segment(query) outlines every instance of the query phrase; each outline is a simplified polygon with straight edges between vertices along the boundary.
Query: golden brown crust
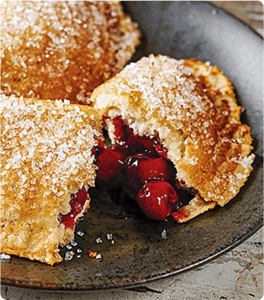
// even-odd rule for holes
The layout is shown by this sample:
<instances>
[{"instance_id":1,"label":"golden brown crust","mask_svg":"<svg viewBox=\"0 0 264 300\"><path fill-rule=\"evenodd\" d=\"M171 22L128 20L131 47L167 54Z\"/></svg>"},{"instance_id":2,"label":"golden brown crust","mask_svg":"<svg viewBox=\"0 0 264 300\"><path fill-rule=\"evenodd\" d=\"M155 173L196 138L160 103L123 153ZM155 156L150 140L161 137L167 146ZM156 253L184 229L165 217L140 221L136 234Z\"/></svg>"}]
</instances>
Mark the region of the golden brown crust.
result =
<instances>
[{"instance_id":1,"label":"golden brown crust","mask_svg":"<svg viewBox=\"0 0 264 300\"><path fill-rule=\"evenodd\" d=\"M1 162L1 251L8 254L13 254L28 258L42 261L51 265L62 260L58 252L58 245L69 241L64 238L65 228L58 220L60 213L67 214L70 210L70 194L75 193L85 185L94 186L95 175L94 159L92 153L92 147L97 144L97 139L100 135L101 127L100 115L92 107L64 103L57 101L22 99L0 95L1 129L1 142L0 146ZM89 208L89 198L84 207ZM71 231L67 238L73 237Z\"/></svg>"},{"instance_id":2,"label":"golden brown crust","mask_svg":"<svg viewBox=\"0 0 264 300\"><path fill-rule=\"evenodd\" d=\"M206 202L198 195L196 195L188 204L178 209L174 216L175 220L179 221L177 222L179 223L183 223L188 221L201 214L202 214L207 211L215 208L216 204L216 202L210 201Z\"/></svg>"},{"instance_id":3,"label":"golden brown crust","mask_svg":"<svg viewBox=\"0 0 264 300\"><path fill-rule=\"evenodd\" d=\"M136 24L132 22L129 16L125 15L119 1L5 1L0 5L1 19L1 89L7 95L23 96L29 98L52 99L69 99L73 103L85 104L89 101L91 90L123 69L124 65L130 60L139 42L140 35Z\"/></svg>"},{"instance_id":4,"label":"golden brown crust","mask_svg":"<svg viewBox=\"0 0 264 300\"><path fill-rule=\"evenodd\" d=\"M233 198L244 184L252 169L251 165L254 157L251 153L252 148L251 144L252 140L249 127L240 123L240 115L242 108L237 104L231 83L216 66L212 66L208 63L203 63L193 59L180 61L160 55L155 57L151 55L135 63L130 64L120 73L96 89L91 96L94 107L103 109L105 115L112 117L121 115L134 130L136 134L152 136L157 136L168 150L168 155L175 165L178 179L184 181L187 186L195 188L204 202L213 201L222 206Z\"/></svg>"}]
</instances>

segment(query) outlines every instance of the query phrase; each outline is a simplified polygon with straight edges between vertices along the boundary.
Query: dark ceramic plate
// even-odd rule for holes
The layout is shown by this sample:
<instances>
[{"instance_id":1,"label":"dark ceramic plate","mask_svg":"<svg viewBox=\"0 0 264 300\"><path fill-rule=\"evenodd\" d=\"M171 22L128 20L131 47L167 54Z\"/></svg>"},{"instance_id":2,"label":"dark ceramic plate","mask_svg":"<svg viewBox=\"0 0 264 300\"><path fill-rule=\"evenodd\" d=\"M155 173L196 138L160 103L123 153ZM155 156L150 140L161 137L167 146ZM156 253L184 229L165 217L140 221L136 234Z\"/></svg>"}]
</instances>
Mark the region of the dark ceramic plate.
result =
<instances>
[{"instance_id":1,"label":"dark ceramic plate","mask_svg":"<svg viewBox=\"0 0 264 300\"><path fill-rule=\"evenodd\" d=\"M92 190L92 208L79 225L77 231L83 232L84 236L76 235L76 242L70 250L66 248L60 251L64 256L66 251L74 251L73 259L52 267L47 265L15 257L2 263L2 283L9 285L31 287L43 289L72 290L85 290L117 287L143 282L181 272L208 261L240 244L262 226L262 154L263 78L262 38L246 25L221 9L204 2L124 2L125 8L138 23L144 35L142 44L139 48L134 60L149 53L164 54L177 58L188 58L192 57L218 65L233 82L239 103L244 106L243 121L251 126L256 156L255 169L247 183L238 196L223 208L218 208L198 217L186 224L179 225L170 220L159 223L149 221L136 213L136 208L128 205L124 208L121 194L112 195L114 202L106 191ZM102 256L98 259L87 257L88 250L96 251Z\"/></svg>"}]
</instances>

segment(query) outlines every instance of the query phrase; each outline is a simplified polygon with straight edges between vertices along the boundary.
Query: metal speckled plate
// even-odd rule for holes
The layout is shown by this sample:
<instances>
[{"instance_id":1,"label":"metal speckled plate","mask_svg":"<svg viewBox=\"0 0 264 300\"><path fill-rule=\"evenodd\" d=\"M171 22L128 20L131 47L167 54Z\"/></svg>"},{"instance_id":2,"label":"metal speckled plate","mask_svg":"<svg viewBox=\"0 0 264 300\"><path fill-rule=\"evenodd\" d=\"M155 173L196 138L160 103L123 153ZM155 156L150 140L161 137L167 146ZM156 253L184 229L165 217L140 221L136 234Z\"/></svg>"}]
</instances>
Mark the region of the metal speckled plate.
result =
<instances>
[{"instance_id":1,"label":"metal speckled plate","mask_svg":"<svg viewBox=\"0 0 264 300\"><path fill-rule=\"evenodd\" d=\"M205 2L137 2L124 2L126 9L138 23L144 35L142 44L139 48L134 60L149 53L164 54L178 58L188 58L192 57L218 65L232 81L235 87L239 103L244 106L243 121L251 126L256 156L255 168L249 180L238 196L223 208L217 208L200 216L186 224L179 225L170 220L159 223L146 220L133 205L123 205L121 194L111 195L116 201L112 201L108 192L96 189L91 191L92 207L84 219L78 226L77 231L83 232L84 236L76 235L76 244L72 245L72 249L66 248L60 251L64 256L66 251L74 251L73 259L52 267L41 263L15 257L2 263L1 272L3 284L44 289L69 290L86 290L116 287L138 283L178 273L208 261L238 245L246 239L262 226L262 200L263 196L262 167L262 154L263 136L262 132L263 100L263 49L262 38L246 25L222 10ZM102 255L99 259L87 257L89 249Z\"/></svg>"}]
</instances>

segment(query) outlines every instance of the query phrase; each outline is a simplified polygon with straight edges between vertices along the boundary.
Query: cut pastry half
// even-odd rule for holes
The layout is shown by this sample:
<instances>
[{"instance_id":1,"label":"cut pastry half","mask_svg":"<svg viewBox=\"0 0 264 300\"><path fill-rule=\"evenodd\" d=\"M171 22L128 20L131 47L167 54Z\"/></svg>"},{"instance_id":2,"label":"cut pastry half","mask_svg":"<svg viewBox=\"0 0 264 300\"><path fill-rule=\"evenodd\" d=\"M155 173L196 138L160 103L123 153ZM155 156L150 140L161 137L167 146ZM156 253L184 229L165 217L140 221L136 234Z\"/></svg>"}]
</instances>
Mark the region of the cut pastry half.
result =
<instances>
[{"instance_id":1,"label":"cut pastry half","mask_svg":"<svg viewBox=\"0 0 264 300\"><path fill-rule=\"evenodd\" d=\"M90 207L90 200L88 192L89 188L94 186L96 173L92 150L101 134L101 117L96 110L91 107L71 104L60 101L33 100L0 95L1 127L1 142L0 146L1 158L1 252L44 262L51 265L60 262L62 258L59 253L59 245L63 246L73 238L75 226L79 218Z\"/></svg>"},{"instance_id":2,"label":"cut pastry half","mask_svg":"<svg viewBox=\"0 0 264 300\"><path fill-rule=\"evenodd\" d=\"M94 108L103 110L105 125L112 143L113 147L106 150L104 146L99 144L97 163L99 167L98 174L98 181L108 181L112 178L107 177L107 168L112 170L116 167L116 177L112 174L113 182L126 182L125 189L129 191L137 191L134 196L145 213L156 219L164 219L170 214L179 222L184 222L218 205L223 206L235 197L246 181L251 171L254 158L252 152L250 129L247 125L241 124L240 117L242 107L237 105L232 85L229 79L225 77L218 67L192 59L184 60L178 60L161 55L156 56L150 55L126 66L124 70L114 77L94 90L91 97ZM111 152L112 158L117 157L118 164L104 167L106 151ZM192 196L181 200L181 196L175 196L174 192L180 195L182 189ZM157 215L152 211L165 210L165 212ZM163 166L162 173L156 170L158 165ZM173 189L168 186L163 182L168 182Z\"/></svg>"}]
</instances>

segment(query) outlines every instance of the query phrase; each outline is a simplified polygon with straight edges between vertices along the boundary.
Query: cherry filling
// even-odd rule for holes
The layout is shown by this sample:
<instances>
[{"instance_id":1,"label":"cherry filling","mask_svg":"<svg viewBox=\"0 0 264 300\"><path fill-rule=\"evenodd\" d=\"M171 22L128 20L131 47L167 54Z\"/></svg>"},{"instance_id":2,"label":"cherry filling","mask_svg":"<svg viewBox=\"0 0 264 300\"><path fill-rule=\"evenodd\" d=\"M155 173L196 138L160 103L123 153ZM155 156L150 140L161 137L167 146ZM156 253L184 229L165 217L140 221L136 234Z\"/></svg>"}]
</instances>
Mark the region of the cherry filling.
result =
<instances>
[{"instance_id":1,"label":"cherry filling","mask_svg":"<svg viewBox=\"0 0 264 300\"><path fill-rule=\"evenodd\" d=\"M99 144L96 156L96 163L99 168L97 171L97 184L101 186L111 188L122 187L132 198L136 200L142 211L151 219L162 220L166 219L169 215L176 216L176 214L172 214L180 207L181 203L176 189L176 185L181 186L176 181L176 171L172 163L167 156L167 149L154 137L141 136L134 134L132 129L119 117L113 118L114 131L116 142L114 147L107 148L102 141Z\"/></svg>"},{"instance_id":2,"label":"cherry filling","mask_svg":"<svg viewBox=\"0 0 264 300\"><path fill-rule=\"evenodd\" d=\"M133 188L137 191L142 188L145 183L152 180L163 180L169 182L173 182L175 175L174 169L171 165L169 161L166 160L161 157L154 157L148 152L142 153L133 155L128 157L125 162L123 166L122 173L124 183Z\"/></svg>"},{"instance_id":3,"label":"cherry filling","mask_svg":"<svg viewBox=\"0 0 264 300\"><path fill-rule=\"evenodd\" d=\"M140 207L145 214L150 218L159 220L163 220L168 217L171 213L173 207L179 202L179 198L175 190L169 182L165 181L161 181L153 180L146 183L140 190L138 194L136 199Z\"/></svg>"},{"instance_id":4,"label":"cherry filling","mask_svg":"<svg viewBox=\"0 0 264 300\"><path fill-rule=\"evenodd\" d=\"M76 221L75 219L82 211L86 201L87 200L89 199L88 193L86 192L85 188L81 188L76 194L72 194L71 196L70 203L71 209L69 213L65 215L60 214L59 219L60 223L64 224L65 226L65 228L69 228L74 229L75 224L76 226Z\"/></svg>"}]
</instances>

